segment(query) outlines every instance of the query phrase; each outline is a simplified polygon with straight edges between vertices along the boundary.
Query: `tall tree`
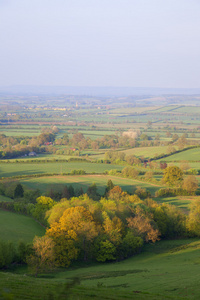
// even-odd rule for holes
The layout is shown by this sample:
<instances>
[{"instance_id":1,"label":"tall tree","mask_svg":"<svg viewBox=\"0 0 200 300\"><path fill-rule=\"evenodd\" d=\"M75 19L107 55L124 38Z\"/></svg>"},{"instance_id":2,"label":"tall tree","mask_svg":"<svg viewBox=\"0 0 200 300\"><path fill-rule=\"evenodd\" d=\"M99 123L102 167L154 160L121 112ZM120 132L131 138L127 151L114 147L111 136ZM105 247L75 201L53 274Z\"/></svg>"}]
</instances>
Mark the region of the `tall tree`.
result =
<instances>
[{"instance_id":1,"label":"tall tree","mask_svg":"<svg viewBox=\"0 0 200 300\"><path fill-rule=\"evenodd\" d=\"M14 198L20 198L24 196L24 191L23 187L20 183L18 184L17 185L14 191Z\"/></svg>"}]
</instances>

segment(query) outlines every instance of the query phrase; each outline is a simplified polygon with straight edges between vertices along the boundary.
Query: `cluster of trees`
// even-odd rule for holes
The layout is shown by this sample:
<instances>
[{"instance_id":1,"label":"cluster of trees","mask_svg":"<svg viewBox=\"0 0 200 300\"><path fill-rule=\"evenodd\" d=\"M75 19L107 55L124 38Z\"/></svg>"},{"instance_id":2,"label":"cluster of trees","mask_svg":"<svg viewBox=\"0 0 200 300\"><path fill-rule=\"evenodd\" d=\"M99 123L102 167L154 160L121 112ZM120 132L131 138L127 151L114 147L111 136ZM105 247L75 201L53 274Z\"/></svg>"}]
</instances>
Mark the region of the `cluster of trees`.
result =
<instances>
[{"instance_id":1,"label":"cluster of trees","mask_svg":"<svg viewBox=\"0 0 200 300\"><path fill-rule=\"evenodd\" d=\"M68 135L64 133L63 137L55 140L55 144L60 145L67 145L72 147L77 148L80 150L89 149L98 150L96 149L116 148L125 147L127 148L136 146L136 140L132 136L126 135L120 135L120 136L116 134L110 135L106 135L101 138L98 138L94 140L90 139L89 137L85 138L83 134L79 132L78 132L74 134L73 135L71 139L70 139Z\"/></svg>"},{"instance_id":2,"label":"cluster of trees","mask_svg":"<svg viewBox=\"0 0 200 300\"><path fill-rule=\"evenodd\" d=\"M19 241L18 244L15 244L11 242L1 241L0 239L0 269L5 268L9 266L13 263L19 263L17 264L25 263L26 261L26 257L30 255L32 250L32 246L31 244L27 244L22 241Z\"/></svg>"},{"instance_id":3,"label":"cluster of trees","mask_svg":"<svg viewBox=\"0 0 200 300\"><path fill-rule=\"evenodd\" d=\"M155 242L161 238L173 238L191 235L188 229L189 228L186 215L180 212L176 207L164 204L160 205L150 199L142 200L136 195L129 195L118 186L113 186L110 181L107 186L106 196L97 201L92 200L85 194L79 197L73 197L69 200L63 199L58 203L54 203L51 209L46 212L46 216L48 223L45 237L35 239L32 253L28 261L33 268L35 273L39 272L40 268L58 266L67 267L75 261L86 261L95 260L101 262L119 260L132 256L140 251L144 243ZM49 249L43 254L45 248Z\"/></svg>"},{"instance_id":4,"label":"cluster of trees","mask_svg":"<svg viewBox=\"0 0 200 300\"><path fill-rule=\"evenodd\" d=\"M59 266L67 267L75 261L95 261L100 262L121 260L140 252L144 243L155 242L162 238L177 238L189 236L200 236L200 202L199 198L193 202L191 210L188 216L175 207L167 204L159 204L149 198L150 194L145 189L137 188L133 195L123 191L119 186L114 186L113 182L109 180L106 187L104 197L98 196L96 185L92 184L88 189L88 194L83 194L79 196L75 196L73 189L69 195L70 187L66 186L63 190L63 198L59 201L55 201L51 197L43 196L36 197L37 191L29 191L29 200L24 201L23 204L26 209L24 212L29 214L38 220L43 222L46 227L46 234L42 237L36 237L32 247L22 244L16 251L11 244L0 243L0 267L4 267L15 261L27 262L36 276L40 272ZM23 197L26 193L21 185L17 184L14 190L15 197ZM1 206L8 209L13 205L20 206L22 202L14 201L14 204L9 202L1 203Z\"/></svg>"},{"instance_id":5,"label":"cluster of trees","mask_svg":"<svg viewBox=\"0 0 200 300\"><path fill-rule=\"evenodd\" d=\"M62 199L69 199L73 197L78 197L84 194L82 186L76 189L71 185L65 185L64 187L56 189L57 188L51 189L48 191L46 196L41 196L41 192L37 189L38 190L32 190L26 189L17 181L4 181L6 182L1 182L0 187L0 194L8 197L15 200L12 202L0 202L0 207L4 209L31 216L45 226L48 226L45 217L45 213L47 209L54 203L54 204L58 202ZM91 198L96 201L102 198L98 192L97 187L95 183L92 183L87 189L86 194ZM108 188L106 186L105 195Z\"/></svg>"},{"instance_id":6,"label":"cluster of trees","mask_svg":"<svg viewBox=\"0 0 200 300\"><path fill-rule=\"evenodd\" d=\"M139 158L134 155L127 155L123 152L113 151L106 151L104 157L104 162L107 163L124 164L126 163L130 165L139 165L144 161L143 158Z\"/></svg>"},{"instance_id":7,"label":"cluster of trees","mask_svg":"<svg viewBox=\"0 0 200 300\"><path fill-rule=\"evenodd\" d=\"M43 145L54 142L56 136L57 130L56 130L54 125L51 129L45 128L47 129L43 129L41 134L36 137L21 136L19 137L7 137L6 135L2 134L0 136L0 158L13 158L28 154L28 153L33 151L38 153L42 153L46 151L46 147Z\"/></svg>"},{"instance_id":8,"label":"cluster of trees","mask_svg":"<svg viewBox=\"0 0 200 300\"><path fill-rule=\"evenodd\" d=\"M197 178L193 175L189 175L184 178L183 176L183 172L179 167L175 166L168 166L164 171L163 177L162 180L163 182L172 187L175 186L184 190L191 194L195 192L198 188L198 182Z\"/></svg>"}]
</instances>

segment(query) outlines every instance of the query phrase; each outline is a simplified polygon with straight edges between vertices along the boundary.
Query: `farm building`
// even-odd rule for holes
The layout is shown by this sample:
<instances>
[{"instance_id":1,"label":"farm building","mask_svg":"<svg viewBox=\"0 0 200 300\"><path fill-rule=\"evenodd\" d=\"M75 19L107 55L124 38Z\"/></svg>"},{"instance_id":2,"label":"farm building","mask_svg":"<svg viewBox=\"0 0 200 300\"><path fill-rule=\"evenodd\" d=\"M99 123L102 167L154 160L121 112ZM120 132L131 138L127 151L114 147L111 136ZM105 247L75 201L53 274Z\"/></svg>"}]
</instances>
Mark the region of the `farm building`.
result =
<instances>
[{"instance_id":1,"label":"farm building","mask_svg":"<svg viewBox=\"0 0 200 300\"><path fill-rule=\"evenodd\" d=\"M32 151L33 152L29 152L28 156L33 156L31 157L36 156L37 156L36 152Z\"/></svg>"}]
</instances>

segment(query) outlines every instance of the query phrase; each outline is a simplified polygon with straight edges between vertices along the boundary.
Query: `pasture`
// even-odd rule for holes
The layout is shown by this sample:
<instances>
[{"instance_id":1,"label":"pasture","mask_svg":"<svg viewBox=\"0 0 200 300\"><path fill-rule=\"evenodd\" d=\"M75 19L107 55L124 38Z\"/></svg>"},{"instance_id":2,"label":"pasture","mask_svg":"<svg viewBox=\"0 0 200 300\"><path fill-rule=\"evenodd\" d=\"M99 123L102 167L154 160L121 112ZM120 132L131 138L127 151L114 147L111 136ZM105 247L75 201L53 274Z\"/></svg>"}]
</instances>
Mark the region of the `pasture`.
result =
<instances>
[{"instance_id":1,"label":"pasture","mask_svg":"<svg viewBox=\"0 0 200 300\"><path fill-rule=\"evenodd\" d=\"M153 295L158 295L158 300L162 294L163 299L170 297L177 299L182 297L186 299L199 299L200 295L199 284L200 242L199 240L189 239L187 240L161 241L154 244L146 245L144 251L140 254L121 262L101 265L83 269L70 270L70 272L66 272L56 275L68 278L77 276L81 279L81 285L85 286L92 290L94 288L99 285L108 288L114 288L116 291L121 290L132 291L136 291Z\"/></svg>"},{"instance_id":2,"label":"pasture","mask_svg":"<svg viewBox=\"0 0 200 300\"><path fill-rule=\"evenodd\" d=\"M42 275L38 278L33 278L18 274L0 273L0 290L4 288L16 299L42 299L61 299L60 294L62 290L64 299L117 299L134 299L138 300L149 299L153 300L176 299L190 299L194 300L200 298L199 282L200 242L196 239L186 239L184 240L160 241L154 244L150 244L146 245L141 253L121 262L78 266L75 268L63 269L51 274ZM63 291L66 283L77 277L80 281L76 286L71 289L71 296L69 290Z\"/></svg>"},{"instance_id":3,"label":"pasture","mask_svg":"<svg viewBox=\"0 0 200 300\"><path fill-rule=\"evenodd\" d=\"M111 164L101 164L85 162L61 162L57 161L59 162L49 162L31 163L33 162L27 163L0 163L0 176L5 178L6 177L18 176L23 175L29 175L51 173L61 174L64 173L69 173L73 170L77 170L81 169L85 171L87 173L102 173L108 170L114 169L119 170L123 170L124 166L115 165Z\"/></svg>"},{"instance_id":4,"label":"pasture","mask_svg":"<svg viewBox=\"0 0 200 300\"><path fill-rule=\"evenodd\" d=\"M119 185L123 190L131 193L135 190L137 186L148 189L153 196L155 193L155 191L161 188L161 186L148 183L136 180L125 178L115 176L105 175L74 175L70 176L70 175L65 176L59 175L61 176L56 176L36 178L31 178L20 180L20 182L28 188L34 189L38 189L43 193L47 192L51 189L58 191L61 191L65 185L72 185L75 190L82 187L83 191L86 192L88 187L93 183L95 183L97 187L97 191L102 195L104 194L107 182L110 178L115 185Z\"/></svg>"},{"instance_id":5,"label":"pasture","mask_svg":"<svg viewBox=\"0 0 200 300\"><path fill-rule=\"evenodd\" d=\"M163 153L167 153L167 150L168 146L157 146L153 147L138 147L122 151L123 152L127 155L134 155L140 157L142 156L146 158L151 158L155 157L155 156Z\"/></svg>"},{"instance_id":6,"label":"pasture","mask_svg":"<svg viewBox=\"0 0 200 300\"><path fill-rule=\"evenodd\" d=\"M154 198L155 201L159 203L164 203L177 206L178 207L183 210L183 211L187 213L189 211L189 207L192 202L195 198L191 196L175 196L173 197L168 197L158 198Z\"/></svg>"},{"instance_id":7,"label":"pasture","mask_svg":"<svg viewBox=\"0 0 200 300\"><path fill-rule=\"evenodd\" d=\"M162 105L161 107L157 106L159 107L151 106L147 106L145 107L129 107L119 108L111 109L110 112L112 114L118 115L122 115L125 114L123 115L138 114L149 113L156 110L157 112L157 109L162 108Z\"/></svg>"},{"instance_id":8,"label":"pasture","mask_svg":"<svg viewBox=\"0 0 200 300\"><path fill-rule=\"evenodd\" d=\"M31 137L34 136L38 136L41 132L42 127L37 124L38 125L25 125L19 124L21 125L5 125L0 127L0 132L1 134L5 134L7 136L11 136L15 137L20 136L27 136Z\"/></svg>"},{"instance_id":9,"label":"pasture","mask_svg":"<svg viewBox=\"0 0 200 300\"><path fill-rule=\"evenodd\" d=\"M200 162L200 148L195 148L184 151L180 152L181 153L176 153L172 155L160 160L165 160L167 162L176 162L185 161L185 160L190 162L191 161L196 162Z\"/></svg>"},{"instance_id":10,"label":"pasture","mask_svg":"<svg viewBox=\"0 0 200 300\"><path fill-rule=\"evenodd\" d=\"M33 219L27 216L22 215L11 212L5 211L1 209L0 210L0 239L2 240L15 242L16 243L20 241L18 240L22 240L25 242L32 242L33 238L37 235L42 237L45 233L45 229L38 223Z\"/></svg>"}]
</instances>

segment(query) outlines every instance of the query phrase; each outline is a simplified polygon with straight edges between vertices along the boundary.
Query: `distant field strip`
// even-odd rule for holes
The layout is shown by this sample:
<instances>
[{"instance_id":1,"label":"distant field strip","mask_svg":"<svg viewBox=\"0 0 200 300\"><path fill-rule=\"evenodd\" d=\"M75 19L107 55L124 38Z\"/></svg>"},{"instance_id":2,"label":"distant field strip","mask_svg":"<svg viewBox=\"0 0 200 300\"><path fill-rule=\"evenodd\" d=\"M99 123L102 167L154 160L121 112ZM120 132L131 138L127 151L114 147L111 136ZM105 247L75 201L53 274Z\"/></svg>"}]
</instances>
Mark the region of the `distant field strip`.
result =
<instances>
[{"instance_id":1,"label":"distant field strip","mask_svg":"<svg viewBox=\"0 0 200 300\"><path fill-rule=\"evenodd\" d=\"M144 147L134 148L122 151L123 152L127 155L134 155L139 156L137 157L144 156L146 158L153 158L157 153L158 155L163 153L166 154L168 146L157 146L155 147Z\"/></svg>"},{"instance_id":2,"label":"distant field strip","mask_svg":"<svg viewBox=\"0 0 200 300\"><path fill-rule=\"evenodd\" d=\"M86 173L102 173L106 170L116 169L119 170L123 169L124 166L115 165L109 164L100 164L84 162L57 162L47 163L43 162L41 163L30 163L26 164L14 163L0 163L0 171L1 177L9 177L23 175L31 175L35 174L56 173L56 174L69 173L73 170L76 170L81 169L86 171Z\"/></svg>"}]
</instances>

